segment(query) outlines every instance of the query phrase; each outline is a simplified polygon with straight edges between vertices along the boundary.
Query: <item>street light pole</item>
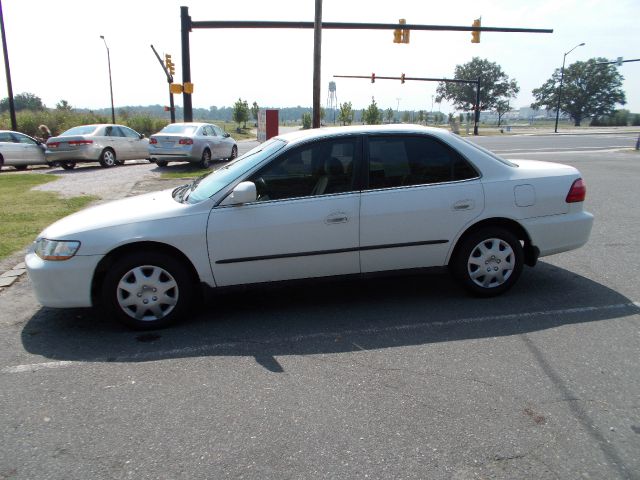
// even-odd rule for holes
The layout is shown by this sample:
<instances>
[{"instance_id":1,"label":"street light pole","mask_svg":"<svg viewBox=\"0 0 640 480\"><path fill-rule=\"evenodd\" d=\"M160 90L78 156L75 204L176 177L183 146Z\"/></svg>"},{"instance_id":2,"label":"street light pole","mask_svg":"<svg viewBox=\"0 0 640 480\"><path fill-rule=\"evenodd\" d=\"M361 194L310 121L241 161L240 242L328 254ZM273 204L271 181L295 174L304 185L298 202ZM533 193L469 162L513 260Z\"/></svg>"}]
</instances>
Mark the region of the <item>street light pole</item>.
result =
<instances>
[{"instance_id":1,"label":"street light pole","mask_svg":"<svg viewBox=\"0 0 640 480\"><path fill-rule=\"evenodd\" d=\"M103 41L105 45L107 51L108 63L109 78L110 86L111 106L112 118L112 123L116 124L115 123L115 114L113 96L112 79L110 61L110 54L109 49L106 42L105 38L102 34L100 37Z\"/></svg>"},{"instance_id":2,"label":"street light pole","mask_svg":"<svg viewBox=\"0 0 640 480\"><path fill-rule=\"evenodd\" d=\"M561 72L561 79L558 92L558 97L556 113L555 127L554 132L557 133L558 129L559 113L561 102L562 87L563 85L564 68L567 55L577 48L586 44L584 42L577 45L570 50L564 54L562 67Z\"/></svg>"}]
</instances>

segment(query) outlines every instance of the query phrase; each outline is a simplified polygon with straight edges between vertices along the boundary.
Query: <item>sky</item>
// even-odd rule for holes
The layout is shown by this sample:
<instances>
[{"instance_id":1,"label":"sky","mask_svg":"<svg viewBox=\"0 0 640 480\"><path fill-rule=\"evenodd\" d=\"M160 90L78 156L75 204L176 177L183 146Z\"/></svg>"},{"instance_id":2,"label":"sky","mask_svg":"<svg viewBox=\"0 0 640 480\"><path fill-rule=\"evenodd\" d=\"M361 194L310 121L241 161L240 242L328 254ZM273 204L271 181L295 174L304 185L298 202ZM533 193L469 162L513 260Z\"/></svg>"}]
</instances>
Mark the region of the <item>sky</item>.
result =
<instances>
[{"instance_id":1,"label":"sky","mask_svg":"<svg viewBox=\"0 0 640 480\"><path fill-rule=\"evenodd\" d=\"M332 75L362 75L424 77L453 77L455 66L469 61L475 56L498 63L506 74L517 81L521 91L512 104L516 108L529 106L533 100L532 90L542 85L562 63L564 53L585 42L566 56L567 65L594 57L640 59L640 0L458 0L454 2L422 0L323 0L323 22L396 23L401 17L414 24L470 26L474 18L482 17L482 26L554 29L552 34L482 32L480 44L471 44L471 32L412 31L409 44L393 44L393 31L329 30L322 31L321 102L327 104L329 81L335 81L337 102L350 101L357 110L369 105L373 96L381 109L451 111L451 105L432 103L438 83L379 80L334 79ZM110 106L109 80L106 47L99 35L104 36L110 51L115 108L138 105L169 104L167 80L150 46L154 45L161 56L169 52L176 66L176 81L181 81L180 5L188 6L192 21L235 20L314 21L315 0L111 0L104 2L85 0L2 0L2 4L14 95L25 91L39 96L49 108L64 98L74 107L96 109ZM190 35L192 80L194 84L193 107L230 106L239 98L267 107L312 106L313 30L251 29L195 29ZM628 109L640 113L640 62L629 62L618 68L623 77ZM0 98L7 95L6 75L0 75ZM174 96L176 105L182 105L182 96Z\"/></svg>"}]
</instances>

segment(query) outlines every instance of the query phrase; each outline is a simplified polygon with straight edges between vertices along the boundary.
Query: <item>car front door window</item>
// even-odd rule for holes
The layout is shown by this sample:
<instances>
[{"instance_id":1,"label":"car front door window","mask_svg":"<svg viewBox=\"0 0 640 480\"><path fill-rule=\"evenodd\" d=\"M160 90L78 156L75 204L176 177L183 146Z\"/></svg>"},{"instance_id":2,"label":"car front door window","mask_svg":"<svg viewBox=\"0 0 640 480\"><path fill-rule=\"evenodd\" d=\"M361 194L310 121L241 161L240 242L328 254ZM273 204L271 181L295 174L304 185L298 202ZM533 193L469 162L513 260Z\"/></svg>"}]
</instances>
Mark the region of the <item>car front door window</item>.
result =
<instances>
[{"instance_id":1,"label":"car front door window","mask_svg":"<svg viewBox=\"0 0 640 480\"><path fill-rule=\"evenodd\" d=\"M267 166L252 176L250 180L256 184L258 195L258 201L277 200L348 192L354 189L354 164L357 142L355 138L348 138L339 140L315 142L309 145L300 147L282 155Z\"/></svg>"}]
</instances>

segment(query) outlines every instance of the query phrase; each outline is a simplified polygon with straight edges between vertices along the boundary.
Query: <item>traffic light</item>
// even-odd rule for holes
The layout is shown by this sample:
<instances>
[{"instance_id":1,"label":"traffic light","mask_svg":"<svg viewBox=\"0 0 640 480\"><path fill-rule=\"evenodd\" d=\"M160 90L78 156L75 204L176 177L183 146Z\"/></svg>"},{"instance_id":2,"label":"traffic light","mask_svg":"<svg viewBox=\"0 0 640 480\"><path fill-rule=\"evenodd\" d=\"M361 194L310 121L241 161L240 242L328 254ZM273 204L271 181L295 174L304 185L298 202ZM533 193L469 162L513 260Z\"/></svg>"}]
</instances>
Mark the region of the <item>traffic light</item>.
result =
<instances>
[{"instance_id":1,"label":"traffic light","mask_svg":"<svg viewBox=\"0 0 640 480\"><path fill-rule=\"evenodd\" d=\"M401 75L401 84L404 84L405 82L405 75L403 72Z\"/></svg>"},{"instance_id":2,"label":"traffic light","mask_svg":"<svg viewBox=\"0 0 640 480\"><path fill-rule=\"evenodd\" d=\"M480 43L480 31L472 31L471 34L472 36L471 43ZM472 27L481 27L481 19L479 18L473 21Z\"/></svg>"},{"instance_id":3,"label":"traffic light","mask_svg":"<svg viewBox=\"0 0 640 480\"><path fill-rule=\"evenodd\" d=\"M167 69L172 76L175 74L175 64L172 62L170 54L165 54L165 65Z\"/></svg>"},{"instance_id":4,"label":"traffic light","mask_svg":"<svg viewBox=\"0 0 640 480\"><path fill-rule=\"evenodd\" d=\"M406 29L395 29L394 32L394 43L409 43L409 34L410 30ZM399 19L399 24L406 24L406 19Z\"/></svg>"},{"instance_id":5,"label":"traffic light","mask_svg":"<svg viewBox=\"0 0 640 480\"><path fill-rule=\"evenodd\" d=\"M375 83L375 73L372 73L371 76L371 83Z\"/></svg>"}]
</instances>

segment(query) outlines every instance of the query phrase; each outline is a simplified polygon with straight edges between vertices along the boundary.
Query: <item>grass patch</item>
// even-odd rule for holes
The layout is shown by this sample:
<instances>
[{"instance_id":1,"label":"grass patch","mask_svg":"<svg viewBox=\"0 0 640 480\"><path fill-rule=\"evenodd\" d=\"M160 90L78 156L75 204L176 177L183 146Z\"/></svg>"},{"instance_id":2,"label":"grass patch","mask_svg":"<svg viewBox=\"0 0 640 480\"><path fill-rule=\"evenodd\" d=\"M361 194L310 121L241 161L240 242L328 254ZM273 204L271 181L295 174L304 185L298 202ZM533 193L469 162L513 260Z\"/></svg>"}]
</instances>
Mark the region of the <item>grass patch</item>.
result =
<instances>
[{"instance_id":1,"label":"grass patch","mask_svg":"<svg viewBox=\"0 0 640 480\"><path fill-rule=\"evenodd\" d=\"M167 169L171 168L171 171L168 171L161 173L161 179L183 179L188 180L200 177L200 176L209 174L214 170L210 169L202 169L193 167L188 165L184 166L181 165L174 168L169 167Z\"/></svg>"},{"instance_id":2,"label":"grass patch","mask_svg":"<svg viewBox=\"0 0 640 480\"><path fill-rule=\"evenodd\" d=\"M50 192L32 191L32 187L56 180L50 176L32 174L28 175L13 174L0 176L0 260L25 247L48 225L61 218L83 208L98 197L84 196L69 198L62 198L58 194Z\"/></svg>"}]
</instances>

